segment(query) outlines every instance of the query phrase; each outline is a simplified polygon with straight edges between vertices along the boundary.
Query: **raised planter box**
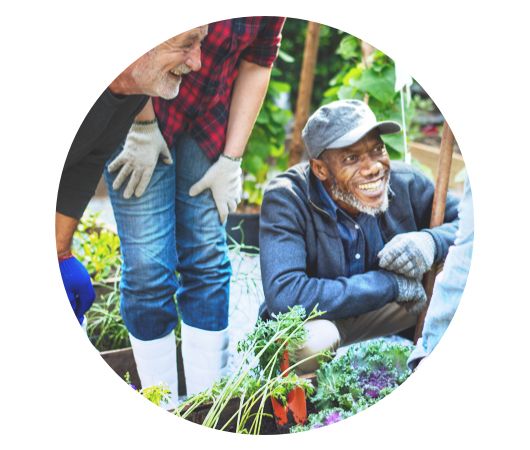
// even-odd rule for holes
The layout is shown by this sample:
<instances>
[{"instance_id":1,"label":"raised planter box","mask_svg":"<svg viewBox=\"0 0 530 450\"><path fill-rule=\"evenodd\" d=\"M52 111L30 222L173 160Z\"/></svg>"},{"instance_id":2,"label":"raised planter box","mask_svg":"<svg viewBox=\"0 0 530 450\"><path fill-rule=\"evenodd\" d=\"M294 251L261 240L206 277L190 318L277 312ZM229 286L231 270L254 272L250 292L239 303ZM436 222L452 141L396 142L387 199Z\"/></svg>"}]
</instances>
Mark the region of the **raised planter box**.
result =
<instances>
[{"instance_id":1,"label":"raised planter box","mask_svg":"<svg viewBox=\"0 0 530 450\"><path fill-rule=\"evenodd\" d=\"M422 164L430 168L435 180L438 173L439 152L439 148L434 146L416 142L410 142L409 147L412 158L416 159ZM456 177L462 170L465 166L463 158L461 154L454 152L453 154L450 174L449 189L458 192L463 192L463 181L457 180Z\"/></svg>"}]
</instances>

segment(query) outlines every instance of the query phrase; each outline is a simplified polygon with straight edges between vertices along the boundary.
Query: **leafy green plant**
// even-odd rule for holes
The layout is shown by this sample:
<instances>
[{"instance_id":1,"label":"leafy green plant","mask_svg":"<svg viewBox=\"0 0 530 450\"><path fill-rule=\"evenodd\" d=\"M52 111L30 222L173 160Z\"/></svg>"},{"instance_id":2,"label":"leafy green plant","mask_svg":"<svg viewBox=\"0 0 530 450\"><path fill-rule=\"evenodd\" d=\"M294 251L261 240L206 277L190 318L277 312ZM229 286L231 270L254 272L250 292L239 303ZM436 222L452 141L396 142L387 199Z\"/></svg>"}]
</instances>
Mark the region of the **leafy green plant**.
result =
<instances>
[{"instance_id":1,"label":"leafy green plant","mask_svg":"<svg viewBox=\"0 0 530 450\"><path fill-rule=\"evenodd\" d=\"M87 333L93 344L99 351L109 350L127 347L130 345L128 333L120 313L120 295L118 285L118 278L116 278L112 290L98 298L87 313Z\"/></svg>"},{"instance_id":2,"label":"leafy green plant","mask_svg":"<svg viewBox=\"0 0 530 450\"><path fill-rule=\"evenodd\" d=\"M407 365L407 361L413 346L389 342L383 339L378 339L361 343L350 347L345 355L322 365L316 372L318 389L310 399L313 404L319 409L318 413L309 416L307 424L293 428L292 432L302 431L323 426L353 415L377 402L403 383L410 374Z\"/></svg>"},{"instance_id":3,"label":"leafy green plant","mask_svg":"<svg viewBox=\"0 0 530 450\"><path fill-rule=\"evenodd\" d=\"M145 398L153 403L157 406L168 403L171 392L167 384L163 383L156 385L151 386L137 390L139 389L131 383L130 373L127 371L124 376L124 381L132 387L136 391L140 393Z\"/></svg>"},{"instance_id":4,"label":"leafy green plant","mask_svg":"<svg viewBox=\"0 0 530 450\"><path fill-rule=\"evenodd\" d=\"M104 227L98 220L99 214L88 214L83 216L74 235L72 246L72 253L77 259L81 261L91 276L94 283L101 283L112 282L112 279L121 266L120 244L119 237L112 231Z\"/></svg>"},{"instance_id":5,"label":"leafy green plant","mask_svg":"<svg viewBox=\"0 0 530 450\"><path fill-rule=\"evenodd\" d=\"M139 391L142 396L156 405L160 406L163 404L167 404L169 400L169 396L171 393L167 385L165 384L161 384L159 385L155 385L144 388Z\"/></svg>"},{"instance_id":6,"label":"leafy green plant","mask_svg":"<svg viewBox=\"0 0 530 450\"><path fill-rule=\"evenodd\" d=\"M259 319L255 329L238 346L238 351L243 356L240 365L231 376L224 378L206 391L191 397L177 407L176 414L184 418L188 417L201 406L211 403L210 408L202 424L207 427L225 429L232 425L237 433L259 434L265 413L266 402L272 395L285 404L288 392L298 386L309 394L314 391L310 382L295 375L292 370L305 361L297 361L283 372L279 370L280 360L285 350L294 356L296 348L306 339L305 323L323 314L316 309L307 315L303 307L297 306L284 313L273 316L273 320L265 321ZM224 423L220 423L222 413L231 401L238 399L238 408Z\"/></svg>"}]
</instances>

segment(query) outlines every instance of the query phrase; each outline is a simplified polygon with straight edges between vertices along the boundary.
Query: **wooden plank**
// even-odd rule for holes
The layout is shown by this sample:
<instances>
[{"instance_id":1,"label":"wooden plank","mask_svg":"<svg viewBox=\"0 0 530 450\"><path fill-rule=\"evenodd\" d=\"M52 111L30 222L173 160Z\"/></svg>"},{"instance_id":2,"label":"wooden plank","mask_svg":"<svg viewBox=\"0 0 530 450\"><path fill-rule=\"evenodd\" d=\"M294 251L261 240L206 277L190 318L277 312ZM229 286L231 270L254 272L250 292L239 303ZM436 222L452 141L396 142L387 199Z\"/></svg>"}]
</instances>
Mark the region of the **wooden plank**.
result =
<instances>
[{"instance_id":1,"label":"wooden plank","mask_svg":"<svg viewBox=\"0 0 530 450\"><path fill-rule=\"evenodd\" d=\"M439 148L433 146L415 142L410 142L409 147L412 157L431 169L435 180L438 176L439 161L440 153ZM463 192L463 181L457 181L455 178L465 166L463 158L460 154L453 152L452 157L452 161L449 179L449 189L458 192Z\"/></svg>"},{"instance_id":2,"label":"wooden plank","mask_svg":"<svg viewBox=\"0 0 530 450\"><path fill-rule=\"evenodd\" d=\"M122 349L106 351L100 353L101 356L109 366L113 369L115 373L123 379L126 373L129 372L131 383L139 389L141 386L134 359L132 347Z\"/></svg>"}]
</instances>

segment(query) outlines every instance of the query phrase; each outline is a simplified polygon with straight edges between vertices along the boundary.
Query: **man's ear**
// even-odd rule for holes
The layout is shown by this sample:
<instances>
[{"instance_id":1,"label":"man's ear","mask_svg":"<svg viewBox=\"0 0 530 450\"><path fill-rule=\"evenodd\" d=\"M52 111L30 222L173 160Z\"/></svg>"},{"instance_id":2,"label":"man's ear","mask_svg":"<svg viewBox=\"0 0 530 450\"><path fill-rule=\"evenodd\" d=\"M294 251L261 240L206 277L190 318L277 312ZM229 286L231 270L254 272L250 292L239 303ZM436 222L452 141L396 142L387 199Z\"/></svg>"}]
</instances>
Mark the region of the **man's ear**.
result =
<instances>
[{"instance_id":1,"label":"man's ear","mask_svg":"<svg viewBox=\"0 0 530 450\"><path fill-rule=\"evenodd\" d=\"M328 169L326 164L323 160L319 159L311 159L310 162L311 169L314 175L321 181L325 181L328 179L329 175Z\"/></svg>"}]
</instances>

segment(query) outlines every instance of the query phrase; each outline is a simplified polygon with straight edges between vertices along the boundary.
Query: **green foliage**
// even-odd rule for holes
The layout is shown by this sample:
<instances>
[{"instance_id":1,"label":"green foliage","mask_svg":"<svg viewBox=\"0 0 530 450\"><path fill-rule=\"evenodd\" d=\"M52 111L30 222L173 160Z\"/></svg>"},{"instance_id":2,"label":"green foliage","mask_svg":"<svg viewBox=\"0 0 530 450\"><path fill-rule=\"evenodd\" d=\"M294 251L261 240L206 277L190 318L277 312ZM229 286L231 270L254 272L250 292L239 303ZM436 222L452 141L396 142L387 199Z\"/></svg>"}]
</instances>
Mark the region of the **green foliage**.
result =
<instances>
[{"instance_id":1,"label":"green foliage","mask_svg":"<svg viewBox=\"0 0 530 450\"><path fill-rule=\"evenodd\" d=\"M387 342L383 338L358 344L351 347L345 355L322 366L317 372L317 378L318 390L311 400L320 410L338 408L352 412L357 412L373 404L378 401L398 386L409 376L410 372L406 363L412 349L411 346Z\"/></svg>"},{"instance_id":2,"label":"green foliage","mask_svg":"<svg viewBox=\"0 0 530 450\"><path fill-rule=\"evenodd\" d=\"M119 284L121 272L120 238L112 231L104 227L99 220L99 213L91 213L83 216L74 235L72 246L72 252L76 258L80 260L87 269L90 275L96 291L96 298L92 306L86 314L87 318L87 332L90 340L99 351L128 347L129 343L128 333L120 313L120 305Z\"/></svg>"},{"instance_id":3,"label":"green foliage","mask_svg":"<svg viewBox=\"0 0 530 450\"><path fill-rule=\"evenodd\" d=\"M272 320L265 321L259 318L253 331L249 334L245 340L238 343L238 352L243 353L253 349L254 353L259 356L259 364L262 368L267 366L271 361L275 361L273 368L274 371L279 371L280 365L280 358L277 356L287 349L290 361L294 361L296 357L296 351L305 341L307 333L304 327L298 326L305 321L306 310L301 305L295 305L286 313L272 314ZM286 330L292 330L288 340L282 341L276 337L280 335Z\"/></svg>"},{"instance_id":4,"label":"green foliage","mask_svg":"<svg viewBox=\"0 0 530 450\"><path fill-rule=\"evenodd\" d=\"M82 217L74 236L72 246L72 252L75 257L82 262L94 282L106 282L110 278L114 276L121 266L120 245L118 236L113 232L101 226L98 220L99 214L89 214Z\"/></svg>"},{"instance_id":5,"label":"green foliage","mask_svg":"<svg viewBox=\"0 0 530 450\"><path fill-rule=\"evenodd\" d=\"M163 404L167 404L169 400L169 396L171 392L166 384L158 384L160 385L155 385L143 388L139 391L142 396L156 405L159 406Z\"/></svg>"},{"instance_id":6,"label":"green foliage","mask_svg":"<svg viewBox=\"0 0 530 450\"><path fill-rule=\"evenodd\" d=\"M111 291L99 296L86 314L87 318L87 333L94 346L100 351L110 350L128 347L130 345L128 333L120 313L120 298L119 289L116 283Z\"/></svg>"},{"instance_id":7,"label":"green foliage","mask_svg":"<svg viewBox=\"0 0 530 450\"><path fill-rule=\"evenodd\" d=\"M401 103L400 93L394 91L395 77L394 62L382 52L377 50L372 54L373 60L371 66L367 68L361 59L360 42L357 38L347 35L342 39L337 52L343 59L345 64L331 80L329 89L324 93L323 104L342 99L356 99L363 100L367 97L368 103L378 120L392 120L402 124ZM402 132L395 134L382 136L388 151L392 159L402 159L405 151ZM406 113L405 122L408 130L411 126L411 121L415 111L415 103L411 102L405 109Z\"/></svg>"},{"instance_id":8,"label":"green foliage","mask_svg":"<svg viewBox=\"0 0 530 450\"><path fill-rule=\"evenodd\" d=\"M308 22L304 20L288 18L283 29L280 55L276 62L273 74L274 78L288 83L292 88L290 92L290 104L295 105L298 94L298 88L304 50L307 26ZM316 68L311 103L313 109L320 104L324 92L328 87L329 79L337 73L343 64L342 60L336 56L337 49L345 32L321 24L319 39L318 62ZM284 55L288 56L284 60Z\"/></svg>"},{"instance_id":9,"label":"green foliage","mask_svg":"<svg viewBox=\"0 0 530 450\"><path fill-rule=\"evenodd\" d=\"M288 392L298 386L308 394L313 393L313 387L309 381L298 377L291 371L302 362L290 358L291 366L284 372L279 371L280 361L285 349L294 353L294 349L305 336L304 326L306 322L324 314L315 309L307 316L302 307L294 307L286 313L276 315L275 320L265 321L260 320L254 331L238 344L238 351L242 356L240 365L231 376L225 377L206 391L190 397L176 408L175 414L183 418L189 417L198 407L211 403L210 408L202 424L207 427L225 429L232 425L237 433L259 434L264 414L265 403L269 397L273 396L285 404ZM219 423L223 412L231 400L240 399L237 411L223 423Z\"/></svg>"}]
</instances>

